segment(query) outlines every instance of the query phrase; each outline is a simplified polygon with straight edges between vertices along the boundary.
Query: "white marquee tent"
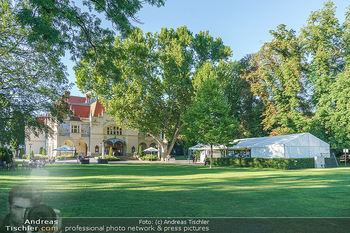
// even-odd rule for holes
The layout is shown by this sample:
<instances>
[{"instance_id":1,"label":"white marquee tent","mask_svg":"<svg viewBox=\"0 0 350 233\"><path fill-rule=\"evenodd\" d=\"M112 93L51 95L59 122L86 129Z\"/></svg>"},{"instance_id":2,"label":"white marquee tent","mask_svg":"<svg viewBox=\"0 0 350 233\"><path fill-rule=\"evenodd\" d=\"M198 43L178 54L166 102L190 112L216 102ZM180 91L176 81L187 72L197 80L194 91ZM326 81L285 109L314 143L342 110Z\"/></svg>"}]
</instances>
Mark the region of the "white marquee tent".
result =
<instances>
[{"instance_id":1,"label":"white marquee tent","mask_svg":"<svg viewBox=\"0 0 350 233\"><path fill-rule=\"evenodd\" d=\"M239 142L234 146L229 148L229 150L250 150L251 157L270 158L308 158L318 156L330 157L330 145L320 139L309 133L303 133L297 134L255 138L238 139L234 140L235 143Z\"/></svg>"}]
</instances>

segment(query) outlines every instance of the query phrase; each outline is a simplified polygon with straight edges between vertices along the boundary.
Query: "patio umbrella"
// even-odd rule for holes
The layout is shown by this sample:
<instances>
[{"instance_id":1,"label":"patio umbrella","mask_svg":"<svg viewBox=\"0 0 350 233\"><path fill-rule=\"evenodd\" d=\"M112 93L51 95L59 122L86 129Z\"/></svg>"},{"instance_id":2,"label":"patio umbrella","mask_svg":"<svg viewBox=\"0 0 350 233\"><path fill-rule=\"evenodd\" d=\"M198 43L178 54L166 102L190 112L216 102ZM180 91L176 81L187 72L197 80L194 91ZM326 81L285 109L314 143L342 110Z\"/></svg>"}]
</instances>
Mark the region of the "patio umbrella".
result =
<instances>
[{"instance_id":1,"label":"patio umbrella","mask_svg":"<svg viewBox=\"0 0 350 233\"><path fill-rule=\"evenodd\" d=\"M152 152L158 152L159 150L155 148L151 147L148 148L142 151L145 152L151 152L151 156L152 154ZM152 160L152 155L151 157L151 162Z\"/></svg>"},{"instance_id":2,"label":"patio umbrella","mask_svg":"<svg viewBox=\"0 0 350 233\"><path fill-rule=\"evenodd\" d=\"M62 146L53 150L54 151L67 151L65 152L70 151L75 151L75 149L70 147L66 145L65 145L63 146ZM65 154L65 161L66 159L66 152Z\"/></svg>"}]
</instances>

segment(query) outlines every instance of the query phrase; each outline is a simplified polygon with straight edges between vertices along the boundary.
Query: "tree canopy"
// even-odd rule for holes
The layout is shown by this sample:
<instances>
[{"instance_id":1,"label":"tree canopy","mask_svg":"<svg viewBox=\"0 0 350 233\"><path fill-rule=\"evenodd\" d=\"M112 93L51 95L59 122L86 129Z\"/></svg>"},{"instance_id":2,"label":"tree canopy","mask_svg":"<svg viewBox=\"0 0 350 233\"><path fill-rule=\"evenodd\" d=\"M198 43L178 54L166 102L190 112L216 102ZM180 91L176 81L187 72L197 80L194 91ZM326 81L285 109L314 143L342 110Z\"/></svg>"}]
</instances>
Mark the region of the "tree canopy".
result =
<instances>
[{"instance_id":1,"label":"tree canopy","mask_svg":"<svg viewBox=\"0 0 350 233\"><path fill-rule=\"evenodd\" d=\"M223 86L219 80L217 68L213 67L212 63L205 63L197 72L194 79L198 90L193 98L194 99L187 112L183 116L183 122L182 133L186 140L195 142L211 146L211 161L210 166L212 169L212 147L216 145L226 144L233 141L233 138L238 122L230 112L231 108L227 96L224 91Z\"/></svg>"},{"instance_id":2,"label":"tree canopy","mask_svg":"<svg viewBox=\"0 0 350 233\"><path fill-rule=\"evenodd\" d=\"M256 70L245 75L246 80L250 83L252 91L263 101L265 108L263 123L266 130L271 130L273 135L306 132L310 132L329 143L336 152L340 152L342 148L350 146L346 126L349 122L346 116L349 115L346 102L350 102L347 87L349 77L348 66L350 48L349 46L350 12L346 13L345 22L341 25L335 15L336 8L333 2L327 1L322 9L312 12L306 24L298 36L294 30L288 30L286 25L281 25L275 30L270 31L273 37L272 41L264 44L259 52L255 53L250 61L252 67L256 67Z\"/></svg>"},{"instance_id":3,"label":"tree canopy","mask_svg":"<svg viewBox=\"0 0 350 233\"><path fill-rule=\"evenodd\" d=\"M107 107L107 111L116 121L133 129L148 133L161 145L163 158L167 156L179 135L179 131L182 125L181 116L187 111L194 93L193 82L193 75L203 62L210 61L217 63L223 59L227 59L231 54L230 48L224 45L220 38L215 39L206 32L201 32L195 36L185 27L181 27L175 30L163 28L160 33L144 33L137 27L127 38L117 37L114 44L112 51L107 54L105 60L112 61L116 69L109 72L104 69L99 69L88 59L83 59L76 68L77 84L83 91L92 91Z\"/></svg>"},{"instance_id":4,"label":"tree canopy","mask_svg":"<svg viewBox=\"0 0 350 233\"><path fill-rule=\"evenodd\" d=\"M44 41L29 42L30 27L24 27L17 22L15 16L18 9L12 5L10 1L5 0L1 0L0 9L0 15L1 19L0 24L0 89L0 142L3 146L5 143L10 144L15 147L24 143L25 132L25 127L33 131L37 134L43 131L48 133L50 129L37 117L46 112L51 112L50 117L54 119L62 120L62 113L67 112L67 107L61 102L57 101L63 94L64 90L69 88L68 81L65 75L65 66L61 63L59 54L56 53L52 47Z\"/></svg>"}]
</instances>

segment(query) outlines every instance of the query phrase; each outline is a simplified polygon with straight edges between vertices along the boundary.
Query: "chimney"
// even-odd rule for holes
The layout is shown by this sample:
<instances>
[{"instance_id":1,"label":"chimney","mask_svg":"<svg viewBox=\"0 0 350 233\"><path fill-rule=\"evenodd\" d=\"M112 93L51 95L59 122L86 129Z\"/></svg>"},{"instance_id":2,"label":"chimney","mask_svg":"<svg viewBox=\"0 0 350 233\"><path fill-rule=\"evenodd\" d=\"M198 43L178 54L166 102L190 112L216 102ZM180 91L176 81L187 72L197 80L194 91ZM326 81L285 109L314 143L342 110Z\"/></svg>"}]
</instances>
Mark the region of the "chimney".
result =
<instances>
[{"instance_id":1,"label":"chimney","mask_svg":"<svg viewBox=\"0 0 350 233\"><path fill-rule=\"evenodd\" d=\"M91 95L90 94L86 94L86 99L85 103L91 103Z\"/></svg>"}]
</instances>

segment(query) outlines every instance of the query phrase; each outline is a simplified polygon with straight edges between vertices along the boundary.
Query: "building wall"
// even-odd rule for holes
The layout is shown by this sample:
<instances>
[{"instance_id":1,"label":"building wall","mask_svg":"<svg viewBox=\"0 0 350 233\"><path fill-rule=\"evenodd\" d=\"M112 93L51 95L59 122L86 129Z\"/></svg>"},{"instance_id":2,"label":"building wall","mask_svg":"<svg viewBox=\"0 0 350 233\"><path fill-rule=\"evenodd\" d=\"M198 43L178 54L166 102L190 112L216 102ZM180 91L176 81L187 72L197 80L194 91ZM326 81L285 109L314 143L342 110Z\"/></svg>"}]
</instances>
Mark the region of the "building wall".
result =
<instances>
[{"instance_id":1,"label":"building wall","mask_svg":"<svg viewBox=\"0 0 350 233\"><path fill-rule=\"evenodd\" d=\"M82 152L86 156L96 157L102 155L102 145L103 141L112 140L120 140L124 142L123 149L123 156L129 156L133 155L133 152L138 152L138 147L141 143L145 143L147 149L152 144L157 144L151 137L146 137L142 134L139 134L137 131L128 129L116 124L115 121L110 118L105 113L102 116L86 118L80 118L80 121L74 120L67 120L61 125L53 124L51 126L54 132L52 137L45 139L44 135L36 139L32 134L29 140L26 141L26 146L27 150L25 154L29 154L29 143L31 143L35 154L38 153L41 146L47 149L47 152L50 157L55 157L63 153L68 155L74 152L58 152L52 150L64 145L67 145L76 149L80 156ZM113 127L115 126L122 129L121 135L117 134L107 134L107 127ZM72 126L80 127L78 132L72 132ZM105 145L103 149L106 150Z\"/></svg>"}]
</instances>

